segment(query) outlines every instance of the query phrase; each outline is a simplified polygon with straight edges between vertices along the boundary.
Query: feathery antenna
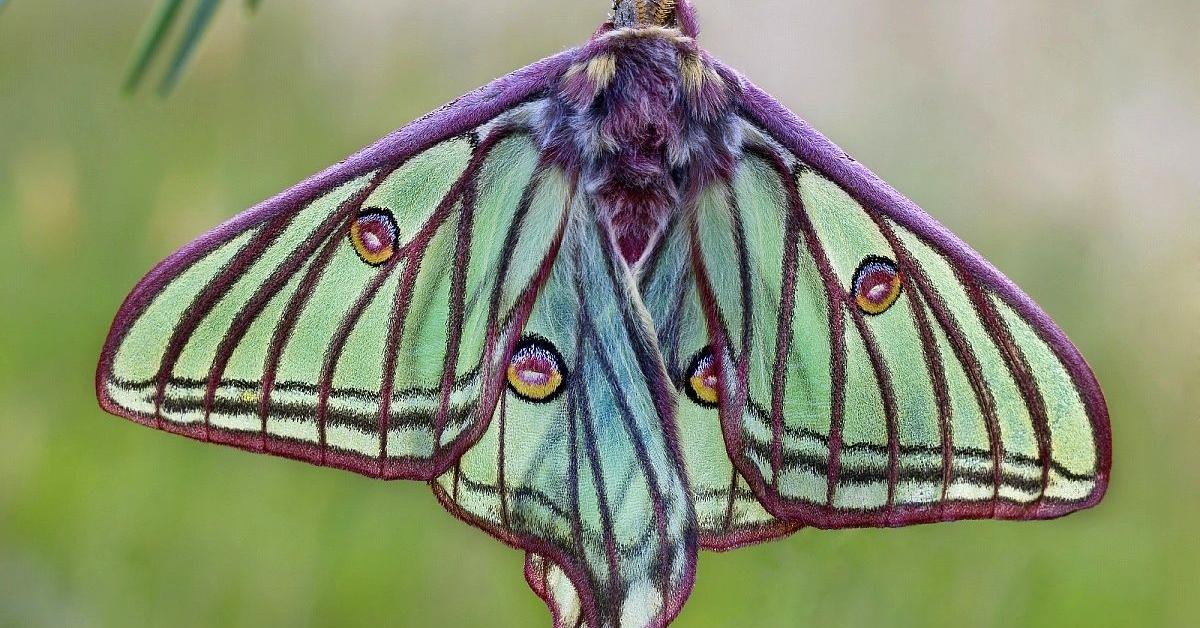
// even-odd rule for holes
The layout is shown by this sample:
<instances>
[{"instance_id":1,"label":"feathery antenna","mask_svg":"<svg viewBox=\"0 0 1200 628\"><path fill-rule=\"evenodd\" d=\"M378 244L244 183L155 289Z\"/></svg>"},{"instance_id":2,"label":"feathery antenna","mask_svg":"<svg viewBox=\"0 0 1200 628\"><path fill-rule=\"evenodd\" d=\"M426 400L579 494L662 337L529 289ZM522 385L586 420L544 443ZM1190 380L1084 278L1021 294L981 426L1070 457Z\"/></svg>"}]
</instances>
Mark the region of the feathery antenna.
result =
<instances>
[{"instance_id":1,"label":"feathery antenna","mask_svg":"<svg viewBox=\"0 0 1200 628\"><path fill-rule=\"evenodd\" d=\"M676 0L660 0L660 3L656 13L655 20L656 24L661 25L666 25L668 21L675 11L676 5Z\"/></svg>"}]
</instances>

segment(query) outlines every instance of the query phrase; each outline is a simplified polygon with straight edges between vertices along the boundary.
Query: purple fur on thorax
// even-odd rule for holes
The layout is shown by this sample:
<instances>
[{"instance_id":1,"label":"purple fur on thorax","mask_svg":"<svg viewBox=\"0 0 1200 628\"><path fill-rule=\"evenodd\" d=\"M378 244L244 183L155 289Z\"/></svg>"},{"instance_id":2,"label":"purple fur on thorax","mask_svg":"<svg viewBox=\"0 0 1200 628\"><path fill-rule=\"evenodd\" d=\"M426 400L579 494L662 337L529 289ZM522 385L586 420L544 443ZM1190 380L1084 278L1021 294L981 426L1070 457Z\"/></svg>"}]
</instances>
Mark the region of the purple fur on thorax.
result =
<instances>
[{"instance_id":1,"label":"purple fur on thorax","mask_svg":"<svg viewBox=\"0 0 1200 628\"><path fill-rule=\"evenodd\" d=\"M579 173L584 190L593 202L597 218L605 223L623 256L631 264L639 260L664 230L673 213L715 179L732 177L739 144L733 109L739 87L737 78L713 66L690 38L616 31L602 34L580 51L575 70L564 75L544 112L542 146L552 162ZM606 85L598 85L586 69L589 61L608 54L615 58L615 70ZM685 83L681 66L684 60L702 64L715 77L690 88Z\"/></svg>"}]
</instances>

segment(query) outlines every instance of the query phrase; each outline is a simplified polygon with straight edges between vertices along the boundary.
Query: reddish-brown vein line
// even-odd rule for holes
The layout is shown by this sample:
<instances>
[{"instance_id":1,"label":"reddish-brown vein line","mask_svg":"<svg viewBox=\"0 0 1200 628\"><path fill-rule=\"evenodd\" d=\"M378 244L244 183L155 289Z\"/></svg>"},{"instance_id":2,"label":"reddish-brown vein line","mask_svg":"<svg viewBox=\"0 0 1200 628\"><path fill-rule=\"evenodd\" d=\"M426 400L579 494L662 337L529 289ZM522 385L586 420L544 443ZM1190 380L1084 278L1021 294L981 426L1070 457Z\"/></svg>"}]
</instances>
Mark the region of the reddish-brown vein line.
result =
<instances>
[{"instance_id":1,"label":"reddish-brown vein line","mask_svg":"<svg viewBox=\"0 0 1200 628\"><path fill-rule=\"evenodd\" d=\"M671 316L666 323L669 326L665 329L667 333L662 344L666 353L664 363L674 366L675 372L670 374L672 380L677 380L677 376L681 376L686 368L686 364L680 366L680 337L683 332L676 316ZM684 308L683 304L688 291L684 288L673 298L672 313L680 312Z\"/></svg>"},{"instance_id":2,"label":"reddish-brown vein line","mask_svg":"<svg viewBox=\"0 0 1200 628\"><path fill-rule=\"evenodd\" d=\"M604 263L603 271L609 282L611 290L619 305L620 322L629 340L639 369L648 385L658 418L664 427L664 443L672 458L671 463L682 473L682 453L675 434L675 404L672 394L673 390L654 337L654 332L652 328L647 332L641 313L632 311L636 306L634 300L622 296L628 297L626 283L620 275L628 272L620 260L620 254L611 238L605 233L597 233ZM633 417L625 397L617 396L618 405L624 409L628 417ZM612 371L612 363L605 351L596 351L603 363ZM580 300L583 304L583 286L579 284ZM643 446L635 437L635 447ZM620 390L613 381L612 390ZM632 433L633 427L631 422L627 424ZM594 330L588 318L587 326Z\"/></svg>"},{"instance_id":3,"label":"reddish-brown vein line","mask_svg":"<svg viewBox=\"0 0 1200 628\"><path fill-rule=\"evenodd\" d=\"M517 321L525 322L532 310L535 300L551 271L553 262L556 258L564 237L567 220L565 213L557 232L550 244L539 271L524 290L519 294L513 307L502 320L505 330L514 326ZM509 340L504 356L512 351L518 340L514 334ZM494 349L497 339L489 337L487 350L490 354ZM493 309L498 310L499 291L496 296L496 304ZM502 389L503 376L496 381Z\"/></svg>"},{"instance_id":4,"label":"reddish-brown vein line","mask_svg":"<svg viewBox=\"0 0 1200 628\"><path fill-rule=\"evenodd\" d=\"M441 384L441 397L434 425L434 447L435 453L441 446L442 436L446 425L459 357L464 316L464 308L467 274L470 258L470 250L473 234L477 188L474 182L464 190L460 222L458 228L457 249L452 274L450 298L447 304L450 316L447 341L447 349L445 354Z\"/></svg>"},{"instance_id":5,"label":"reddish-brown vein line","mask_svg":"<svg viewBox=\"0 0 1200 628\"><path fill-rule=\"evenodd\" d=\"M200 324L229 289L237 283L270 245L274 243L295 217L294 215L276 217L261 228L264 232L254 237L237 252L232 260L228 263L211 279L186 310L184 317L171 333L156 379L155 408L156 426L162 428L161 407L164 401L166 388L172 372L187 343ZM205 440L209 438L206 421L205 428Z\"/></svg>"},{"instance_id":6,"label":"reddish-brown vein line","mask_svg":"<svg viewBox=\"0 0 1200 628\"><path fill-rule=\"evenodd\" d=\"M980 313L985 327L994 344L999 348L1009 373L1017 384L1031 417L1031 423L1035 434L1041 466L1041 488L1038 498L1028 507L1035 508L1041 503L1048 485L1052 460L1049 422L1048 415L1041 392L1024 352L1017 346L1009 328L993 305L977 286L960 277L976 309Z\"/></svg>"},{"instance_id":7,"label":"reddish-brown vein line","mask_svg":"<svg viewBox=\"0 0 1200 628\"><path fill-rule=\"evenodd\" d=\"M942 486L939 508L944 511L953 472L953 428L951 418L952 410L944 363L938 349L924 300L920 295L920 290L915 288L911 274L916 267L916 262L888 223L874 212L864 206L864 211L872 218L896 255L903 287L910 296L909 300L921 339L925 360L938 406L938 418L941 441L942 469Z\"/></svg>"},{"instance_id":8,"label":"reddish-brown vein line","mask_svg":"<svg viewBox=\"0 0 1200 628\"><path fill-rule=\"evenodd\" d=\"M566 226L566 215L564 214L555 237L551 242L538 273L527 288L518 296L517 303L504 322L506 328L511 326L514 319L524 321L531 311L540 288L545 282L551 269L552 262L557 258L559 248L562 242ZM485 402L478 404L479 409L492 407L497 397L502 394L504 377L501 373L499 378L494 378L488 373L485 385L494 390L490 392L485 388ZM489 365L494 364L491 355L494 351L497 340L494 336L490 336L485 347L485 355ZM510 354L518 339L515 334L508 340L504 355ZM493 295L493 311L497 310L500 292L498 287ZM458 457L462 453L451 450L451 457ZM493 316L493 327L497 325L497 319ZM481 423L480 429L487 424ZM462 442L471 442L469 439Z\"/></svg>"},{"instance_id":9,"label":"reddish-brown vein line","mask_svg":"<svg viewBox=\"0 0 1200 628\"><path fill-rule=\"evenodd\" d=\"M747 399L751 398L749 375L749 365L752 349L754 310L752 281L745 236L744 223L740 205L732 188L726 185L727 202L730 209L734 231L733 236L738 260L742 323L741 338L741 351L737 359L736 373L744 383L744 393ZM777 399L779 412L772 414L772 451L771 462L773 487L778 487L778 478L782 464L782 438L783 424L781 387L776 385L772 393L773 409ZM777 327L777 344L779 339Z\"/></svg>"},{"instance_id":10,"label":"reddish-brown vein line","mask_svg":"<svg viewBox=\"0 0 1200 628\"><path fill-rule=\"evenodd\" d=\"M506 396L501 396L499 403L498 447L497 458L497 488L499 493L501 525L504 529L509 529L509 509L507 496L505 455L507 422L506 417Z\"/></svg>"},{"instance_id":11,"label":"reddish-brown vein line","mask_svg":"<svg viewBox=\"0 0 1200 628\"><path fill-rule=\"evenodd\" d=\"M457 503L460 483L461 469L461 459L455 461L453 473L452 500Z\"/></svg>"},{"instance_id":12,"label":"reddish-brown vein line","mask_svg":"<svg viewBox=\"0 0 1200 628\"><path fill-rule=\"evenodd\" d=\"M742 309L741 317L742 321L740 354L738 358L738 372L747 374L752 339L754 335L753 324L753 302L752 281L747 249L744 224L740 206L731 187L726 184L726 196L734 232L732 236L734 240L738 266L740 304ZM749 392L747 385L747 397Z\"/></svg>"},{"instance_id":13,"label":"reddish-brown vein line","mask_svg":"<svg viewBox=\"0 0 1200 628\"><path fill-rule=\"evenodd\" d=\"M784 184L792 214L798 222L808 251L816 265L825 287L828 305L831 346L831 413L829 443L829 462L827 470L827 505L832 507L834 495L839 481L845 401L846 346L844 312L845 294L838 280L800 197L797 180L799 173L790 171L777 153L767 149L760 149L759 153L773 167Z\"/></svg>"},{"instance_id":14,"label":"reddish-brown vein line","mask_svg":"<svg viewBox=\"0 0 1200 628\"><path fill-rule=\"evenodd\" d=\"M405 279L410 284L420 266L421 258L437 230L441 228L453 211L467 184L474 176L485 158L500 139L497 135L508 136L509 130L498 130L473 154L464 171L412 239L384 265L344 318L331 342L322 371L318 393L317 417L322 464L324 463L327 448L326 429L328 414L328 403L336 367L351 332L372 299L400 261L406 261ZM391 343L397 322L394 318L389 326L388 344L385 355L385 375L380 388L386 388L386 396L381 396L380 411L381 425L387 428L382 416L389 411L391 390L394 385L394 368L398 346ZM379 476L383 476L383 465L387 436L385 431L381 436L381 448ZM397 292L397 301L403 300L403 285ZM393 375L386 375L386 366L390 362Z\"/></svg>"},{"instance_id":15,"label":"reddish-brown vein line","mask_svg":"<svg viewBox=\"0 0 1200 628\"><path fill-rule=\"evenodd\" d=\"M456 265L453 270L450 308L450 322L438 413L435 419L433 451L436 459L441 447L441 440L448 413L461 340L466 276L477 189L477 175L486 159L497 145L516 131L514 127L505 127L490 134L485 141L476 147L471 159L446 199L456 198L461 201L459 230L457 240ZM379 420L382 432L379 461L382 476L386 460L395 369L414 285L423 257L435 233L436 229L417 236L412 243L418 248L397 297L389 332L388 352L385 357ZM454 202L444 203L439 209L453 211ZM449 212L440 222L445 222Z\"/></svg>"},{"instance_id":16,"label":"reddish-brown vein line","mask_svg":"<svg viewBox=\"0 0 1200 628\"><path fill-rule=\"evenodd\" d=\"M993 459L993 509L998 506L997 501L1002 480L1002 463L1004 452L994 400L982 374L982 368L978 361L956 320L919 265L914 263L910 269L912 276L922 295L945 333L957 358L964 370L983 412Z\"/></svg>"},{"instance_id":17,"label":"reddish-brown vein line","mask_svg":"<svg viewBox=\"0 0 1200 628\"><path fill-rule=\"evenodd\" d=\"M798 193L793 195L789 182L792 176L785 176L785 170L780 170L781 166L765 147L750 151L771 165L781 179L781 185L787 193L789 206L785 210L784 254L781 263L781 290L776 332L775 360L773 365L771 410L772 416L772 453L773 487L778 491L778 479L782 464L783 450L782 435L784 427L783 407L787 377L787 355L793 338L792 329L795 305L795 288L797 279L799 252L799 215L802 211Z\"/></svg>"},{"instance_id":18,"label":"reddish-brown vein line","mask_svg":"<svg viewBox=\"0 0 1200 628\"><path fill-rule=\"evenodd\" d=\"M578 430L578 419L577 402L569 401L567 405L568 415L568 436L569 442L568 473L570 480L568 487L572 507L570 513L572 529L572 548L580 560L586 560L583 544L583 534L581 516L579 505ZM582 337L577 335L576 344L576 356L581 351ZM577 373L578 363L572 371Z\"/></svg>"},{"instance_id":19,"label":"reddish-brown vein line","mask_svg":"<svg viewBox=\"0 0 1200 628\"><path fill-rule=\"evenodd\" d=\"M912 289L907 276L911 263L902 263L901 270L902 280L912 295L910 299L915 320L920 334L926 361L938 407L938 418L941 443L942 471L942 487L938 507L944 510L953 471L953 436L952 409L944 363L940 352L937 347L927 307L917 290Z\"/></svg>"},{"instance_id":20,"label":"reddish-brown vein line","mask_svg":"<svg viewBox=\"0 0 1200 628\"><path fill-rule=\"evenodd\" d=\"M364 289L343 318L331 340L323 365L318 388L317 413L318 437L319 448L321 452L321 463L324 464L328 447L327 438L328 406L335 371L351 332L384 283L389 279L393 271L403 262L410 264L403 252L397 254L377 271L376 275Z\"/></svg>"},{"instance_id":21,"label":"reddish-brown vein line","mask_svg":"<svg viewBox=\"0 0 1200 628\"><path fill-rule=\"evenodd\" d=\"M645 443L640 437L628 399L624 395L614 394L618 410L635 451L654 505L655 529L659 535L660 585L662 591L670 590L666 568L669 563L665 509L666 504L656 471L651 463ZM654 345L646 343L644 324L629 311L633 304L627 301L620 309L620 319L645 381L649 383L666 378L659 354L649 355ZM663 387L651 384L651 390L659 420L664 432L664 444L671 453L673 465L681 478L686 477L681 450L674 438L674 404L669 400L669 390L673 390L668 380ZM601 362L601 369L610 388L615 392L621 390L613 364L608 354L595 346L596 334L590 318L586 313L589 301L583 299L583 287L577 276L576 284L588 338L593 341L593 349ZM619 254L606 234L599 234L603 252L604 270L614 296L619 298L626 284L617 274L627 271L616 262ZM665 401L658 397L668 397Z\"/></svg>"},{"instance_id":22,"label":"reddish-brown vein line","mask_svg":"<svg viewBox=\"0 0 1200 628\"><path fill-rule=\"evenodd\" d=\"M847 304L847 309L858 331L864 342L880 392L883 403L888 442L889 460L887 483L888 489L885 513L890 512L893 507L899 467L899 440L897 420L897 408L890 373L874 334L867 323L863 314L852 305Z\"/></svg>"},{"instance_id":23,"label":"reddish-brown vein line","mask_svg":"<svg viewBox=\"0 0 1200 628\"><path fill-rule=\"evenodd\" d=\"M288 343L301 315L338 247L342 244L340 237L331 238L302 278L296 292L291 296L280 321L276 327L269 345L264 367L264 374L259 406L262 445L265 450L267 444L267 422L270 409L270 400L274 389L283 352ZM353 217L350 217L344 224L348 226Z\"/></svg>"},{"instance_id":24,"label":"reddish-brown vein line","mask_svg":"<svg viewBox=\"0 0 1200 628\"><path fill-rule=\"evenodd\" d=\"M390 428L392 397L395 385L396 366L411 304L416 279L432 236L421 244L410 256L395 297L388 330L378 413L378 422L380 433L379 462L379 475L383 476L384 464L387 458L387 446Z\"/></svg>"},{"instance_id":25,"label":"reddish-brown vein line","mask_svg":"<svg viewBox=\"0 0 1200 628\"><path fill-rule=\"evenodd\" d=\"M336 214L331 217L279 267L272 274L256 291L237 313L217 347L215 358L209 370L204 398L201 406L204 414L205 430L209 429L212 408L220 380L234 351L253 323L286 282L297 272L304 261L320 244L336 226L341 219L340 215Z\"/></svg>"},{"instance_id":26,"label":"reddish-brown vein line","mask_svg":"<svg viewBox=\"0 0 1200 628\"><path fill-rule=\"evenodd\" d=\"M267 420L270 409L270 400L275 385L282 356L301 315L304 310L341 242L340 238L331 238L312 265L302 278L298 289L291 297L282 317L273 334L264 365L264 376L259 408L261 427L261 437L265 450L267 438ZM318 437L322 459L324 455L325 442L324 425L320 424ZM380 182L393 173L400 165L396 165L388 169L386 174L380 173ZM347 216L344 229L348 229L354 215Z\"/></svg>"},{"instance_id":27,"label":"reddish-brown vein line","mask_svg":"<svg viewBox=\"0 0 1200 628\"><path fill-rule=\"evenodd\" d=\"M506 334L514 317L523 321L531 311L534 299L548 274L550 265L557 256L566 224L565 217L561 222L555 239L551 244L538 274L527 288L519 295L513 307L501 321L500 310L508 271L525 220L544 173L545 159L543 155L525 186L511 225L506 234L499 261L493 274L496 279L491 289L487 331L482 359L483 387L481 401L476 407L480 425L486 420L503 388L503 367L499 363L501 358L495 355L503 326ZM519 339L513 336L506 339L505 359ZM564 203L571 203L570 195Z\"/></svg>"},{"instance_id":28,"label":"reddish-brown vein line","mask_svg":"<svg viewBox=\"0 0 1200 628\"><path fill-rule=\"evenodd\" d=\"M611 512L607 500L606 486L596 447L596 439L590 411L586 386L579 386L577 390L578 396L578 409L582 416L584 439L584 449L588 458L600 513L602 533L608 565L608 597L612 597L619 591L618 580L618 560ZM584 329L586 317L582 301L583 296L576 283L576 300L579 304L577 317L575 378L583 376L582 367L586 360L583 354L587 350ZM577 249L570 252L577 265L579 257ZM579 559L586 561L586 555L581 553Z\"/></svg>"},{"instance_id":29,"label":"reddish-brown vein line","mask_svg":"<svg viewBox=\"0 0 1200 628\"><path fill-rule=\"evenodd\" d=\"M690 244L690 253L695 284L708 327L710 341L713 346L712 352L717 366L719 384L722 388L719 403L719 410L723 429L731 409L741 413L745 412L746 401L734 395L729 395L729 382L724 381L726 354L730 353L728 343L729 336L716 305L716 297L703 260L703 253L699 241L698 226L693 218L688 221ZM724 431L729 452L742 452L744 447L742 429ZM728 422L732 423L737 418L730 415Z\"/></svg>"},{"instance_id":30,"label":"reddish-brown vein line","mask_svg":"<svg viewBox=\"0 0 1200 628\"><path fill-rule=\"evenodd\" d=\"M736 467L731 470L731 481L729 489L729 496L727 501L724 524L723 525L725 532L729 532L732 528L735 502L736 498L738 473Z\"/></svg>"},{"instance_id":31,"label":"reddish-brown vein line","mask_svg":"<svg viewBox=\"0 0 1200 628\"><path fill-rule=\"evenodd\" d=\"M665 512L665 500L660 489L658 476L650 462L645 443L640 438L633 419L632 411L625 397L617 393L620 389L612 364L607 355L593 347L593 351L598 357L607 384L613 390L618 409L641 468L654 506L655 529L659 536L658 547L663 566L669 564L666 540L669 536L666 529ZM586 335L594 343L595 333L588 321ZM665 583L661 583L663 591L669 590ZM659 574L665 581L666 574Z\"/></svg>"},{"instance_id":32,"label":"reddish-brown vein line","mask_svg":"<svg viewBox=\"0 0 1200 628\"><path fill-rule=\"evenodd\" d=\"M585 385L578 388L580 410L583 416L584 440L585 450L589 460L600 513L602 530L608 564L609 598L619 595L619 571L616 544L611 512L607 499L603 470L600 465L598 452L596 448L596 439ZM581 556L581 560L586 560L586 556Z\"/></svg>"},{"instance_id":33,"label":"reddish-brown vein line","mask_svg":"<svg viewBox=\"0 0 1200 628\"><path fill-rule=\"evenodd\" d=\"M256 291L235 316L229 328L217 348L216 355L209 371L206 392L202 405L206 429L210 427L210 415L220 381L234 351L253 323L279 291L299 270L303 264L332 233L351 216L379 184L384 176L381 171L368 185L345 201L297 248L287 258Z\"/></svg>"},{"instance_id":34,"label":"reddish-brown vein line","mask_svg":"<svg viewBox=\"0 0 1200 628\"><path fill-rule=\"evenodd\" d=\"M500 300L503 293L503 284L521 228L539 184L542 168L540 163L523 190L522 196L507 234L495 275L497 279L491 290L489 301L489 320L485 345L481 359L481 369L484 387L481 393L482 401L476 405L478 429L483 429L486 423L478 417L489 418L496 399L503 389L503 376L495 377L496 361L495 351L501 326L508 328L514 319L524 320L531 310L536 296L547 276L552 262L556 259L566 224L565 213L554 240L550 244L539 271L528 287L519 294L514 306L502 321L499 315ZM459 482L460 464L456 461L453 495L456 502ZM518 339L514 337L509 339L505 354L510 352ZM457 458L462 454L452 446L449 457ZM464 438L457 441L463 443L472 442L471 438ZM570 203L570 195L566 202Z\"/></svg>"},{"instance_id":35,"label":"reddish-brown vein line","mask_svg":"<svg viewBox=\"0 0 1200 628\"><path fill-rule=\"evenodd\" d=\"M335 369L347 342L351 332L376 294L405 256L401 254L397 254L383 266L379 270L374 278L366 287L352 306L347 312L331 340L322 369L318 390L317 411L318 441L321 454L320 464L325 464L327 451L327 437L328 403L331 392Z\"/></svg>"}]
</instances>

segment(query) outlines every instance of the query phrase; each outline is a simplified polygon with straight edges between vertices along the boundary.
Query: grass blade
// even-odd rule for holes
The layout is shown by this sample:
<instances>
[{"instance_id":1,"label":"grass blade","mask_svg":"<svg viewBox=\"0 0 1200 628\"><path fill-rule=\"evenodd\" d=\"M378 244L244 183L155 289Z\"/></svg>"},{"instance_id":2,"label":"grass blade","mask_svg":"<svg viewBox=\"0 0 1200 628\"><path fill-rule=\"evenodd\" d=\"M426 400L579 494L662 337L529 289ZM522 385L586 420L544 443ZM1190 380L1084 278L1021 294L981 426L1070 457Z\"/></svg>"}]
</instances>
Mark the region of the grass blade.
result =
<instances>
[{"instance_id":1,"label":"grass blade","mask_svg":"<svg viewBox=\"0 0 1200 628\"><path fill-rule=\"evenodd\" d=\"M221 0L199 0L169 69L159 87L159 94L165 96L173 89L190 59L193 55L202 36L209 26Z\"/></svg>"},{"instance_id":2,"label":"grass blade","mask_svg":"<svg viewBox=\"0 0 1200 628\"><path fill-rule=\"evenodd\" d=\"M144 31L125 82L124 89L128 92L136 91L157 52L161 47L183 4L183 0L161 0L157 10Z\"/></svg>"}]
</instances>

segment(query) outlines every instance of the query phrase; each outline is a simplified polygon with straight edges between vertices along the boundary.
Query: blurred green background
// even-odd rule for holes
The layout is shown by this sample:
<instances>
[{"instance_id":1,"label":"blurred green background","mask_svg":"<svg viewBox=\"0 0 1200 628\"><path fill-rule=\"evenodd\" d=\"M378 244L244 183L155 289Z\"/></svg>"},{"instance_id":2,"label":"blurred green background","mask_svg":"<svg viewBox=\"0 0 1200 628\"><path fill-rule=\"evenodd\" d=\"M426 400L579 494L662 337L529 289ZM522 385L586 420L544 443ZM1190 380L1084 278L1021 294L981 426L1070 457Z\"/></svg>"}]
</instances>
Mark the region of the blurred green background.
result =
<instances>
[{"instance_id":1,"label":"blurred green background","mask_svg":"<svg viewBox=\"0 0 1200 628\"><path fill-rule=\"evenodd\" d=\"M212 225L495 76L586 39L606 13L608 0L266 1L255 19L228 2L176 93L164 102L151 93L123 97L118 86L152 1L13 0L0 16L0 488L0 626L545 626L549 616L521 578L522 556L444 514L423 484L376 483L355 475L198 444L101 414L91 393L95 359L113 314L129 289L152 264ZM705 46L746 73L970 242L1039 301L1079 344L1105 386L1115 426L1115 473L1109 496L1097 509L1050 523L972 522L881 531L802 532L785 541L700 559L698 585L677 626L1193 626L1200 615L1200 419L1195 390L1200 381L1200 9L1193 0L896 2L888 0L699 0Z\"/></svg>"}]
</instances>

